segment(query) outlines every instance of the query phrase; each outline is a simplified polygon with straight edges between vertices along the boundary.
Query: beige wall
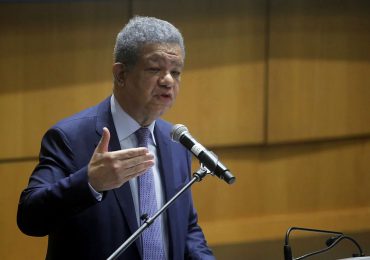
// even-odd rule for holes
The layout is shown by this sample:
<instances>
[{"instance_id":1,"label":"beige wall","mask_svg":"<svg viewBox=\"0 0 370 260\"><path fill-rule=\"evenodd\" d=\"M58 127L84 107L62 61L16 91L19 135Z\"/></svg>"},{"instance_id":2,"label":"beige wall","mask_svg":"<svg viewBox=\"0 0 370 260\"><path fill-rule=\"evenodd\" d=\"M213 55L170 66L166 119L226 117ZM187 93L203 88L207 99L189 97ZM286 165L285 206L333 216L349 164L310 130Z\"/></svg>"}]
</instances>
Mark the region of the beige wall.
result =
<instances>
[{"instance_id":1,"label":"beige wall","mask_svg":"<svg viewBox=\"0 0 370 260\"><path fill-rule=\"evenodd\" d=\"M83 1L79 3L62 3L0 4L0 144L1 207L0 224L0 259L43 259L47 239L26 237L18 231L15 220L18 198L35 164L42 135L46 129L60 119L98 102L110 94L112 53L115 35L128 19L130 13L153 16L169 20L179 27L184 34L187 52L186 63L178 104L164 117L172 122L185 124L197 139L213 149L238 178L232 187L210 176L193 187L195 202L199 212L200 221L211 245L271 239L282 239L287 228L294 225L346 231L370 230L370 111L370 50L368 46L370 35L370 4L366 1L267 0L191 1L158 0L154 1L135 0L131 1Z\"/></svg>"}]
</instances>

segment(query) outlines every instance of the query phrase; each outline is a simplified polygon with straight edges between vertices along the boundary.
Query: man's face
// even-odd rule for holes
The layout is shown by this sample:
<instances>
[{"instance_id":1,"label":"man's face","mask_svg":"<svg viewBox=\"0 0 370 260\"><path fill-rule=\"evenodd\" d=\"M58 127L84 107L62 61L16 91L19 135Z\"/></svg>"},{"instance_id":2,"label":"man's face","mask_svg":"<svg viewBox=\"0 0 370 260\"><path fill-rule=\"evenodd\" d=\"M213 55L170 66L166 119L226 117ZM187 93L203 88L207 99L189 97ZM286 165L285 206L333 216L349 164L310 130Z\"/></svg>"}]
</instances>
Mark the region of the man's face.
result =
<instances>
[{"instance_id":1,"label":"man's face","mask_svg":"<svg viewBox=\"0 0 370 260\"><path fill-rule=\"evenodd\" d=\"M183 57L181 49L178 44L147 44L142 47L136 64L129 70L121 64L119 65L123 67L122 80L122 84L118 84L115 89L115 94L122 108L140 124L144 126L151 123L165 112L174 102L179 91L180 77L183 67ZM116 63L114 66L118 66Z\"/></svg>"}]
</instances>

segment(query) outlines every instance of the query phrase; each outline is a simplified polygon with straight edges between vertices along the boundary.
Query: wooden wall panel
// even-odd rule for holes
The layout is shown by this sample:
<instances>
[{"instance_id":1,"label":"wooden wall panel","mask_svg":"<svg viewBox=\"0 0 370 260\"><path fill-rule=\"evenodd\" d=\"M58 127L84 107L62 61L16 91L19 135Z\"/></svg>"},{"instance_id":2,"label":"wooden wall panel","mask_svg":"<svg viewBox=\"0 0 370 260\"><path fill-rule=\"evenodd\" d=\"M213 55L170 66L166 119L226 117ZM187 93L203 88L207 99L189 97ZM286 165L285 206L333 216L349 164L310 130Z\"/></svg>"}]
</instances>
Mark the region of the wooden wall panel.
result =
<instances>
[{"instance_id":1,"label":"wooden wall panel","mask_svg":"<svg viewBox=\"0 0 370 260\"><path fill-rule=\"evenodd\" d=\"M202 182L193 186L194 197L200 220L210 243L225 243L283 237L284 233L288 227L293 225L319 227L336 230L360 230L365 228L370 229L368 222L370 215L370 177L369 173L370 139L353 140L303 144L242 148L220 148L214 150L223 161L232 171L237 178L235 185L228 185L215 177L206 177ZM194 163L195 169L198 163Z\"/></svg>"},{"instance_id":2,"label":"wooden wall panel","mask_svg":"<svg viewBox=\"0 0 370 260\"><path fill-rule=\"evenodd\" d=\"M269 68L268 137L268 142L278 142L370 134L370 50L369 46L370 38L370 21L369 17L370 1L329 1L305 0L299 1L271 0Z\"/></svg>"},{"instance_id":3,"label":"wooden wall panel","mask_svg":"<svg viewBox=\"0 0 370 260\"><path fill-rule=\"evenodd\" d=\"M41 238L29 237L21 233L16 224L16 216L18 203L21 191L24 189L28 182L29 176L35 165L36 161L30 161L32 162L16 163L12 163L0 164L0 176L1 180L0 185L1 192L0 195L0 206L1 210L0 219L0 259L44 259L46 251L47 239L46 237Z\"/></svg>"},{"instance_id":4,"label":"wooden wall panel","mask_svg":"<svg viewBox=\"0 0 370 260\"><path fill-rule=\"evenodd\" d=\"M287 228L294 225L346 231L370 230L369 220L370 214L370 179L369 170L370 138L266 146L264 138L267 130L269 142L286 142L369 134L369 49L366 44L369 40L369 4L365 1L299 1L285 0L177 1L161 0L155 1L133 0L133 14L156 16L173 22L184 34L187 51L186 64L180 96L174 108L166 116L170 121L187 125L196 138L205 144L215 146L214 151L237 177L237 182L231 186L215 178L208 177L201 183L193 185L195 203L199 213L199 220L211 245L269 239L282 239ZM44 259L46 239L32 238L22 235L16 226L15 217L18 199L36 162L7 162L3 160L37 155L41 137L45 130L60 119L98 102L111 92L111 55L115 36L128 18L128 1L83 1L76 3L2 4L0 10L0 79L0 116L2 120L0 131L0 169L1 185L0 206L5 211L0 217L0 259Z\"/></svg>"},{"instance_id":5,"label":"wooden wall panel","mask_svg":"<svg viewBox=\"0 0 370 260\"><path fill-rule=\"evenodd\" d=\"M108 95L111 91L112 81L111 71L112 55L116 34L128 20L127 1L82 1L78 3L66 2L62 3L2 4L0 10L0 76L1 80L0 91L0 116L2 120L0 131L0 142L4 145L0 152L0 158L24 157L37 155L41 138L46 129L62 118L98 102Z\"/></svg>"},{"instance_id":6,"label":"wooden wall panel","mask_svg":"<svg viewBox=\"0 0 370 260\"><path fill-rule=\"evenodd\" d=\"M368 220L370 216L370 179L368 161L370 154L370 139L311 144L242 148L220 148L215 151L231 169L237 178L235 185L228 185L215 177L208 176L200 183L196 183L193 187L195 205L198 210L200 222L211 245L270 239L281 239L289 226L295 225L347 231L359 231L370 228ZM39 259L45 254L46 239L32 238L24 235L17 229L15 219L18 200L21 190L26 186L28 178L37 161L32 162L0 164L0 175L2 179L0 201L1 208L6 209L0 218L0 255L1 259L23 259L25 255L36 256L31 259ZM17 250L22 244L24 251ZM198 166L194 163L194 169Z\"/></svg>"},{"instance_id":7,"label":"wooden wall panel","mask_svg":"<svg viewBox=\"0 0 370 260\"><path fill-rule=\"evenodd\" d=\"M265 23L266 5L265 1L247 1L243 0L221 1L173 1L167 0L151 1L139 0L133 2L133 13L138 15L153 16L171 21L182 31L185 39L186 51L186 63L179 97L176 106L164 117L172 122L185 124L194 135L207 145L228 145L252 143L261 143L263 139L264 90L265 54Z\"/></svg>"}]
</instances>

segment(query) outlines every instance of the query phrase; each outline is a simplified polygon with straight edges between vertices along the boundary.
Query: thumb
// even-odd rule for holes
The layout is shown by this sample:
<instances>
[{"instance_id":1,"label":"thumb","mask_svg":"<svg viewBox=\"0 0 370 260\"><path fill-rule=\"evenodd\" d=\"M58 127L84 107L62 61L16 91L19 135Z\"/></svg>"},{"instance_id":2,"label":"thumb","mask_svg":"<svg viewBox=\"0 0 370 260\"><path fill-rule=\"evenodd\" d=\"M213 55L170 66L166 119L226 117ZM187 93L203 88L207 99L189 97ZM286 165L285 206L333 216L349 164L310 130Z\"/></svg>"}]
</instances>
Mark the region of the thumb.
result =
<instances>
[{"instance_id":1,"label":"thumb","mask_svg":"<svg viewBox=\"0 0 370 260\"><path fill-rule=\"evenodd\" d=\"M109 128L104 127L102 137L95 150L95 153L101 153L108 152L108 148L110 137L110 133L108 129Z\"/></svg>"}]
</instances>

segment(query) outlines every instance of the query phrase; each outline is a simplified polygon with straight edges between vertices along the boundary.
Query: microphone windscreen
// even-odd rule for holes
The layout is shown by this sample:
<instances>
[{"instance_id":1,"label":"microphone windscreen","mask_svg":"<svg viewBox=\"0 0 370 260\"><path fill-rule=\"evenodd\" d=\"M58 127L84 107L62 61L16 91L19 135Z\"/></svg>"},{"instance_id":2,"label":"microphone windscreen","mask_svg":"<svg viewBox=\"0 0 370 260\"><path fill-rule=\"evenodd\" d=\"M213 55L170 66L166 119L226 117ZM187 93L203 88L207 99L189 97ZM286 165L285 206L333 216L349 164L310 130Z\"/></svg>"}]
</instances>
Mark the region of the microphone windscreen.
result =
<instances>
[{"instance_id":1,"label":"microphone windscreen","mask_svg":"<svg viewBox=\"0 0 370 260\"><path fill-rule=\"evenodd\" d=\"M177 124L173 126L171 133L171 137L173 141L179 142L179 141L181 137L184 133L188 132L188 131L187 127L181 124Z\"/></svg>"}]
</instances>

